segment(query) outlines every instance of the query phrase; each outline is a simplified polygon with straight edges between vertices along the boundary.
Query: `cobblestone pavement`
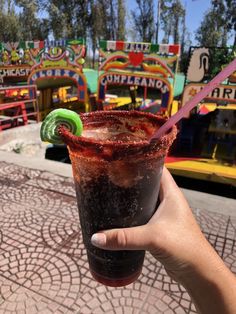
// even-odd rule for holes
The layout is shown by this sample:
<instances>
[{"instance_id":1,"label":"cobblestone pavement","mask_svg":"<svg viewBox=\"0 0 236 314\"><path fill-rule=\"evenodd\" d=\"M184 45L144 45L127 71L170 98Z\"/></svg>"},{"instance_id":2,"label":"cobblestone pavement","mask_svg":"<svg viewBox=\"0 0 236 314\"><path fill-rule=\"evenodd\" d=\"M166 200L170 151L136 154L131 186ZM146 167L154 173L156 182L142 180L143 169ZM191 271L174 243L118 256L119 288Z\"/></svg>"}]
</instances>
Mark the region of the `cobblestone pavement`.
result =
<instances>
[{"instance_id":1,"label":"cobblestone pavement","mask_svg":"<svg viewBox=\"0 0 236 314\"><path fill-rule=\"evenodd\" d=\"M167 314L196 313L188 295L183 287L172 281L163 268L150 254L146 254L142 275L135 283L123 288L112 288L103 286L92 279L90 273L79 227L76 201L72 179L52 174L48 172L24 168L5 162L0 162L0 189L1 193L0 212L0 314L69 313L87 314L110 313L124 314L141 313L163 313ZM236 219L225 215L194 209L194 213L206 236L226 263L236 274Z\"/></svg>"}]
</instances>

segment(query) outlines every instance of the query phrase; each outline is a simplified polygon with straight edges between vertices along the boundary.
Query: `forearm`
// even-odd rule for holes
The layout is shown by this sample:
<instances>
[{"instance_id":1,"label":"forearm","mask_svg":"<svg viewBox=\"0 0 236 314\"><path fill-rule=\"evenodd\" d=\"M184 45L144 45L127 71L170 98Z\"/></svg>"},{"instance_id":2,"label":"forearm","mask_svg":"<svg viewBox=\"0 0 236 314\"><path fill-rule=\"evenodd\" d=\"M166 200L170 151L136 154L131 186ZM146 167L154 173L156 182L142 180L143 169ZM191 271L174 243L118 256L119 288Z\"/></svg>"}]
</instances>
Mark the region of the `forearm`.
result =
<instances>
[{"instance_id":1,"label":"forearm","mask_svg":"<svg viewBox=\"0 0 236 314\"><path fill-rule=\"evenodd\" d=\"M236 314L236 278L234 274L229 270L215 252L211 251L209 256L199 257L194 266L194 270L190 276L186 276L182 281L182 285L183 284L190 295L197 309L199 314L208 314L212 313L217 314Z\"/></svg>"}]
</instances>

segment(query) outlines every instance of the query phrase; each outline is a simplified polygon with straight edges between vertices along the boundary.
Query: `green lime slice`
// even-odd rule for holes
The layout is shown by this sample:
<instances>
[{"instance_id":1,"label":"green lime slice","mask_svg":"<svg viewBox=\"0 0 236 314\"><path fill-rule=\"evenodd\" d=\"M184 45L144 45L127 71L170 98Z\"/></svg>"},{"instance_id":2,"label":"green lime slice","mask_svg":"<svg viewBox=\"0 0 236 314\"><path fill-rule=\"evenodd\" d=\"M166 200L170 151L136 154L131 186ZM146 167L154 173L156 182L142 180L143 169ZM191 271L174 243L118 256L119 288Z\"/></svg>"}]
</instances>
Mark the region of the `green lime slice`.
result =
<instances>
[{"instance_id":1,"label":"green lime slice","mask_svg":"<svg viewBox=\"0 0 236 314\"><path fill-rule=\"evenodd\" d=\"M70 132L77 136L81 135L83 129L83 125L79 115L75 112L71 110L65 109L59 108L61 109L56 109L50 112L46 117L43 122L41 126L40 132L40 136L42 141L46 141L55 144L62 144L63 142L59 134L58 133L58 128L59 126L63 126L67 128Z\"/></svg>"}]
</instances>

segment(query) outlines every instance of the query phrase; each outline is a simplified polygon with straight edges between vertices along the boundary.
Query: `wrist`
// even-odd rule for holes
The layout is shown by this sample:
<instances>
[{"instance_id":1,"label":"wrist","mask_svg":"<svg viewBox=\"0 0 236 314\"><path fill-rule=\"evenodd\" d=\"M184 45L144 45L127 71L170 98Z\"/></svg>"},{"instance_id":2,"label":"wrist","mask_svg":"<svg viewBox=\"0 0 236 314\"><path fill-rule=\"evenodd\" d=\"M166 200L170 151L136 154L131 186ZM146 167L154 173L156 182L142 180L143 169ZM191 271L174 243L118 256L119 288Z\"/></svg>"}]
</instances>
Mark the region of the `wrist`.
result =
<instances>
[{"instance_id":1,"label":"wrist","mask_svg":"<svg viewBox=\"0 0 236 314\"><path fill-rule=\"evenodd\" d=\"M184 286L191 297L199 313L204 314L212 313L227 314L236 313L236 306L235 302L236 298L236 279L234 275L226 266L222 260L212 248L213 252L203 258L201 257L191 265L185 275L182 275L179 282Z\"/></svg>"},{"instance_id":2,"label":"wrist","mask_svg":"<svg viewBox=\"0 0 236 314\"><path fill-rule=\"evenodd\" d=\"M229 271L223 262L220 258L211 256L197 261L192 265L191 265L186 268L185 274L181 274L180 278L179 279L180 283L188 290L192 290L206 283L210 285L217 285L220 278L225 276Z\"/></svg>"},{"instance_id":3,"label":"wrist","mask_svg":"<svg viewBox=\"0 0 236 314\"><path fill-rule=\"evenodd\" d=\"M188 272L188 276L184 276L181 278L184 285L188 285L194 282L198 279L203 281L205 280L208 282L215 282L224 272L228 272L229 270L224 263L224 262L215 250L207 240L201 249L196 250L196 254L194 259L189 263ZM195 281L190 281L190 279L195 279Z\"/></svg>"},{"instance_id":4,"label":"wrist","mask_svg":"<svg viewBox=\"0 0 236 314\"><path fill-rule=\"evenodd\" d=\"M216 272L221 269L225 267L223 260L220 257L202 233L200 233L196 236L195 234L191 235L190 233L187 243L184 248L179 250L179 255L176 254L176 258L175 265L179 266L174 268L170 267L174 276L178 282L184 285L188 284L192 277L207 277L212 276L214 277ZM169 265L165 265L169 268Z\"/></svg>"}]
</instances>

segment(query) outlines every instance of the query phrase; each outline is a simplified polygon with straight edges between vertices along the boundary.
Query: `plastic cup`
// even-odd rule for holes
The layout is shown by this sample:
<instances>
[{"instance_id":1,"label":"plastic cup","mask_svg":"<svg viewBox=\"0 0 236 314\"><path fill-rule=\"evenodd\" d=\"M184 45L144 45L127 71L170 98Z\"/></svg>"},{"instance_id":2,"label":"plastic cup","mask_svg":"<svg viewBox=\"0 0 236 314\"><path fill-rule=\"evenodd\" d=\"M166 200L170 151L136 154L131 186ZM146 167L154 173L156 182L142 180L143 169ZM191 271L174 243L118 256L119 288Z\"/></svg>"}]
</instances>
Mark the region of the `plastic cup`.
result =
<instances>
[{"instance_id":1,"label":"plastic cup","mask_svg":"<svg viewBox=\"0 0 236 314\"><path fill-rule=\"evenodd\" d=\"M80 115L85 129L80 137L75 136L65 129L61 129L61 135L68 147L73 170L81 228L91 273L98 282L110 286L122 286L130 284L138 278L141 272L144 259L145 251L138 250L128 251L110 251L97 248L91 244L91 236L96 232L107 229L137 226L147 223L157 208L160 181L165 157L176 135L176 129L174 125L169 133L157 140L150 143L149 138L166 120L149 113L134 111L98 111Z\"/></svg>"}]
</instances>

